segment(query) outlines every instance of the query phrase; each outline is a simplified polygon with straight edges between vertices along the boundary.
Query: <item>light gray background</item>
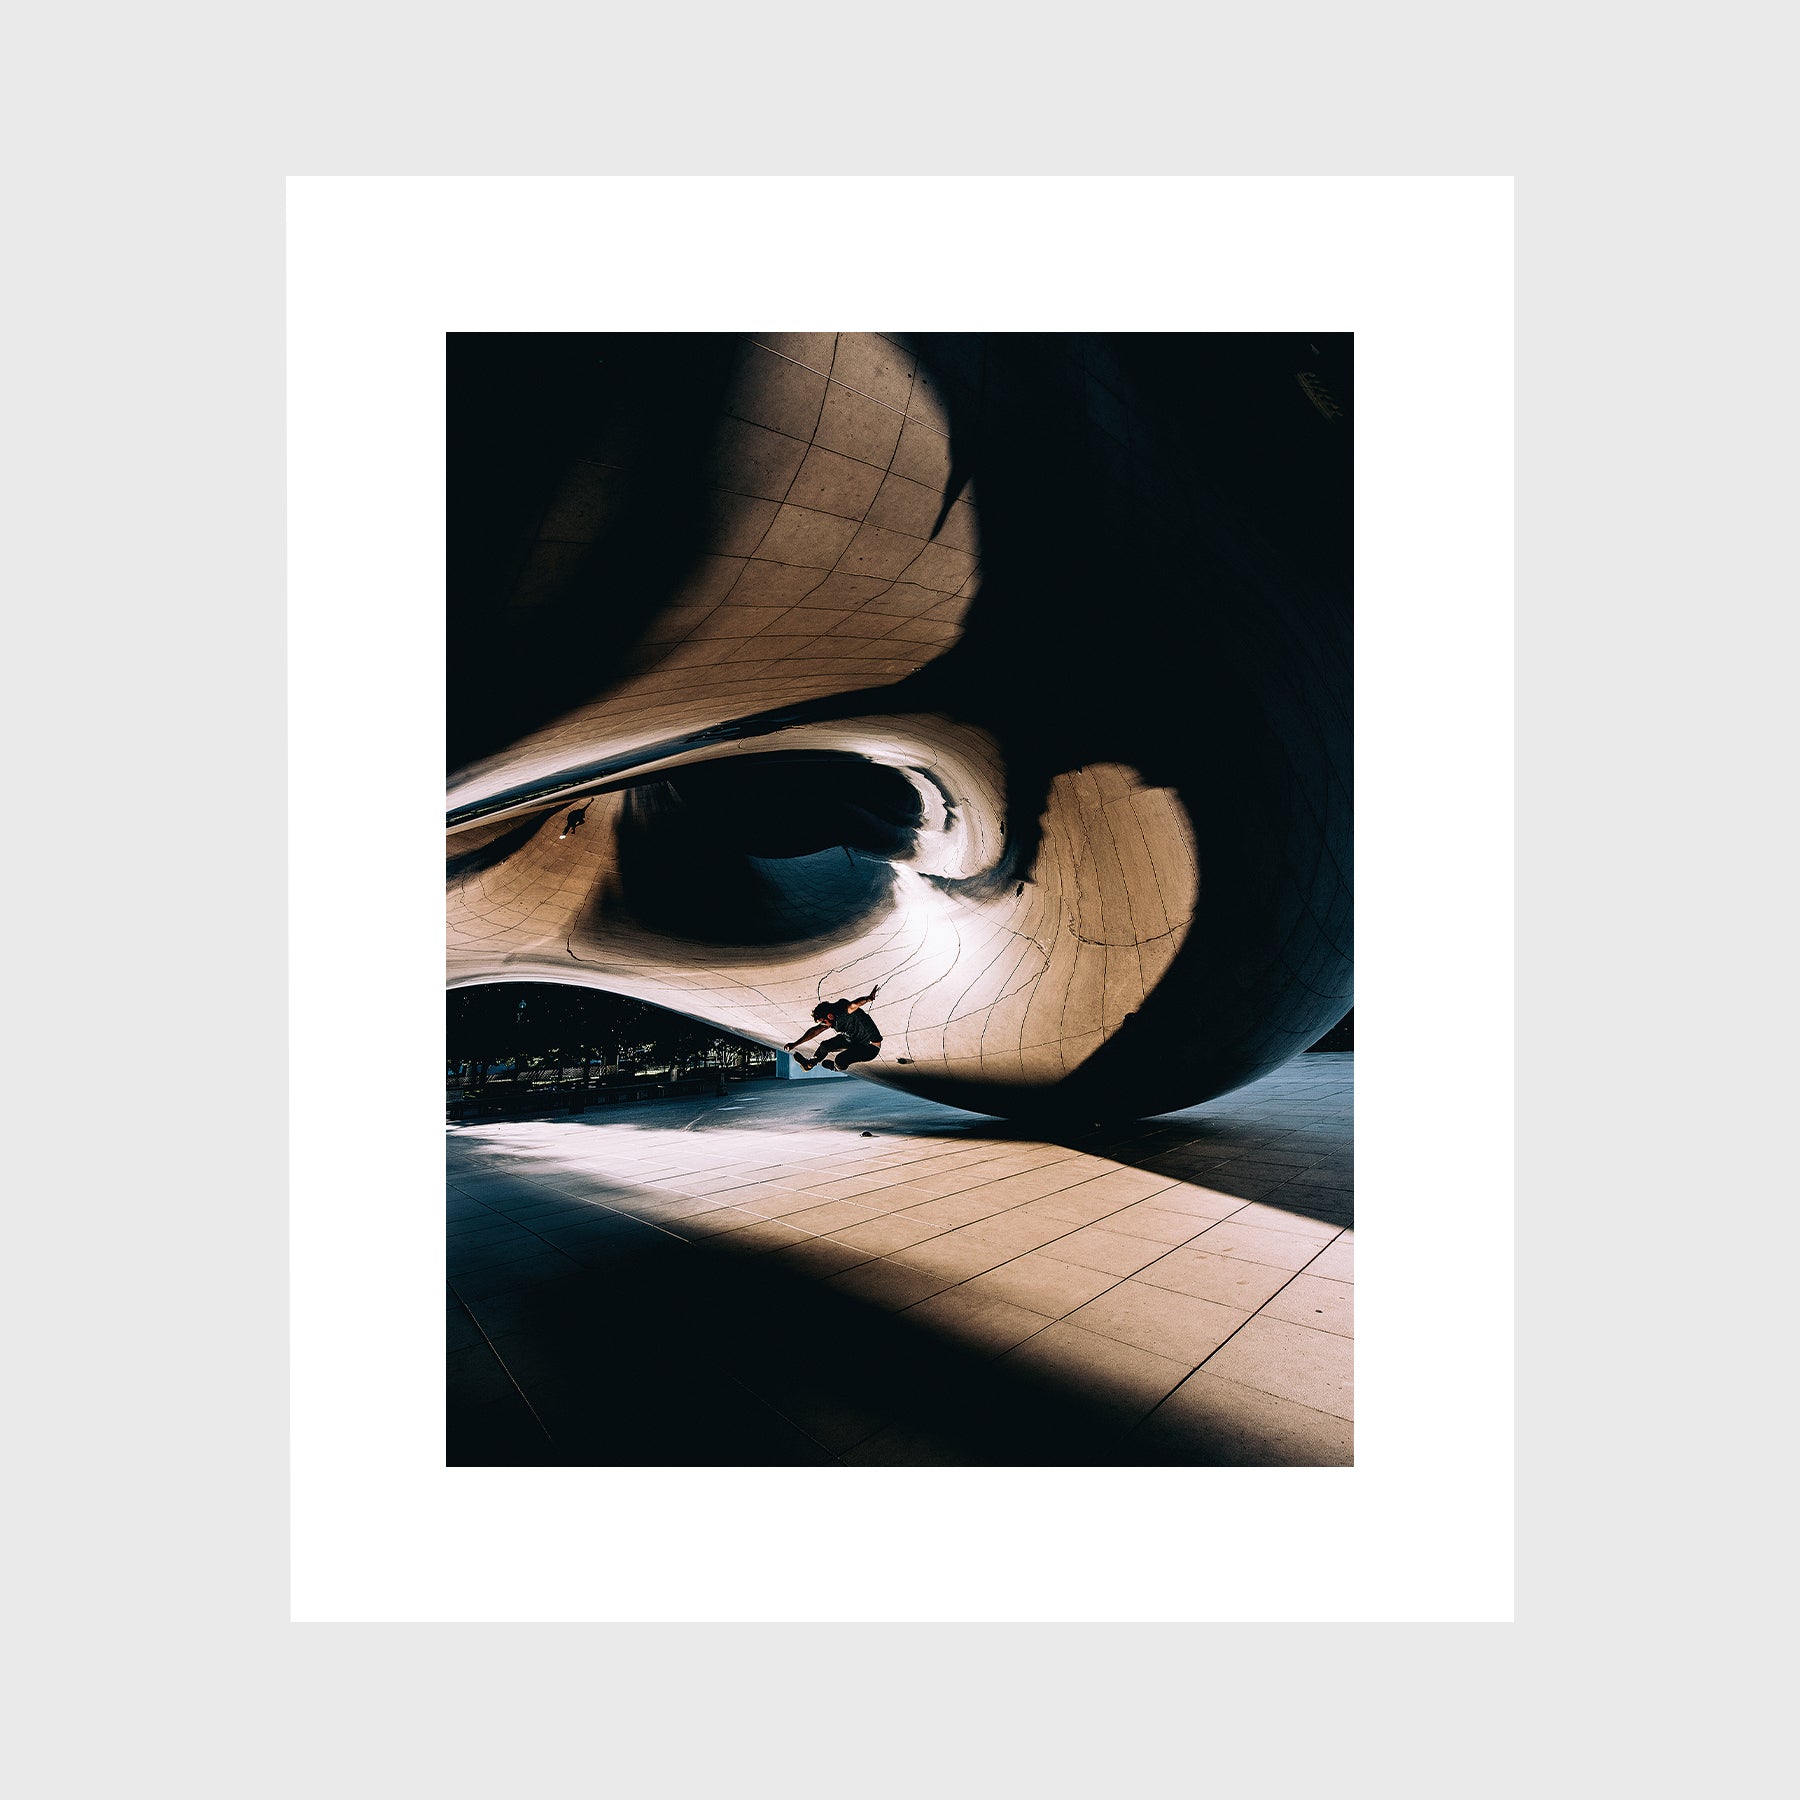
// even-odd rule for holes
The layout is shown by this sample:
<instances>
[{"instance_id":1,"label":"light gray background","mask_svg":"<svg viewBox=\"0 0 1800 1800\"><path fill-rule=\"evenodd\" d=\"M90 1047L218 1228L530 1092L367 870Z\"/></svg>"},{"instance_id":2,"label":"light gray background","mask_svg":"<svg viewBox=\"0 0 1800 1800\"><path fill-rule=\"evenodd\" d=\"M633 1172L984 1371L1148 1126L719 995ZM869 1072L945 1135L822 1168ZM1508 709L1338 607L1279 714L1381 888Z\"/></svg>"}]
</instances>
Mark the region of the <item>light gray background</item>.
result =
<instances>
[{"instance_id":1,"label":"light gray background","mask_svg":"<svg viewBox=\"0 0 1800 1800\"><path fill-rule=\"evenodd\" d=\"M1771 201L1744 173L1768 165L1770 59L1723 14L1700 46L1565 16L1553 37L1484 20L1270 19L1258 43L1202 18L1151 39L1130 12L1108 19L1109 41L1035 42L977 72L986 31L964 13L938 56L834 30L785 38L791 102L745 110L745 47L686 31L660 47L597 15L548 55L545 23L509 22L504 43L468 42L453 15L423 26L325 11L252 29L197 8L75 43L39 20L19 138L33 153L18 229L16 553L9 766L29 783L15 847L13 1336L20 1369L13 1533L34 1791L466 1791L555 1780L684 1792L708 1743L737 1774L762 1761L793 1788L1149 1781L1247 1776L1283 1793L1349 1772L1393 1792L1672 1789L1702 1764L1720 1787L1749 1772L1763 1681L1742 1655L1772 1495L1752 1379L1783 1310L1762 1248L1755 1126L1774 1109L1781 1001L1759 977L1777 899L1783 799L1756 781L1786 754L1788 665L1765 634L1786 348L1770 311ZM292 1627L285 1623L281 175L365 169L785 169L928 164L969 169L1434 168L1519 173L1521 434L1521 1624L1510 1627L903 1628ZM204 1084L35 1074L102 1041L170 1070L195 1067L224 1031L242 1050L205 1059ZM1730 91L1690 88L1697 51L1730 58ZM637 75L678 66L687 111Z\"/></svg>"}]
</instances>

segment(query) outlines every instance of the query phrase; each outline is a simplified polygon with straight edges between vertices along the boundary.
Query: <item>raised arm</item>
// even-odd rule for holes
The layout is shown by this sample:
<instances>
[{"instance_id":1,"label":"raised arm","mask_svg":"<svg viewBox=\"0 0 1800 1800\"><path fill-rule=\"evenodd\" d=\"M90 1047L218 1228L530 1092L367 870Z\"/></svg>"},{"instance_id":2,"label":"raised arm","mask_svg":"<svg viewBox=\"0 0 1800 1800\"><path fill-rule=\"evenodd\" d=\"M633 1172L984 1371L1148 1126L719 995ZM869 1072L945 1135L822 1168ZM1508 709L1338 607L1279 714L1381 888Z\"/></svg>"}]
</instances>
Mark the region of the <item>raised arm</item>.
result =
<instances>
[{"instance_id":1,"label":"raised arm","mask_svg":"<svg viewBox=\"0 0 1800 1800\"><path fill-rule=\"evenodd\" d=\"M851 1010L859 1010L870 1003L879 991L879 983L866 995L846 1002Z\"/></svg>"}]
</instances>

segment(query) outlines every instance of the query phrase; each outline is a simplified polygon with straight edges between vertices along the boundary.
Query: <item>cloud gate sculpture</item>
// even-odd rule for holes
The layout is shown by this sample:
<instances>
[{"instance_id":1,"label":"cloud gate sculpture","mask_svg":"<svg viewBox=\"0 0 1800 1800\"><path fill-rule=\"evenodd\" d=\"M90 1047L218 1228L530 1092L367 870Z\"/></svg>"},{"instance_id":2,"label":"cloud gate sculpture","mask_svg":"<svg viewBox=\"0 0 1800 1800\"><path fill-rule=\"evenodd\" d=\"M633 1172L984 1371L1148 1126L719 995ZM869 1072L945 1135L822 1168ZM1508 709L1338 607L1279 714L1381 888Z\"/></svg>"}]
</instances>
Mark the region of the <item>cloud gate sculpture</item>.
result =
<instances>
[{"instance_id":1,"label":"cloud gate sculpture","mask_svg":"<svg viewBox=\"0 0 1800 1800\"><path fill-rule=\"evenodd\" d=\"M789 333L745 336L455 335L449 341L448 981L555 980L635 995L774 1046L798 1036L817 1001L879 989L883 1053L861 1076L980 1112L1086 1122L1173 1110L1250 1082L1319 1038L1350 1008L1350 342L1333 336L1047 337Z\"/></svg>"}]
</instances>

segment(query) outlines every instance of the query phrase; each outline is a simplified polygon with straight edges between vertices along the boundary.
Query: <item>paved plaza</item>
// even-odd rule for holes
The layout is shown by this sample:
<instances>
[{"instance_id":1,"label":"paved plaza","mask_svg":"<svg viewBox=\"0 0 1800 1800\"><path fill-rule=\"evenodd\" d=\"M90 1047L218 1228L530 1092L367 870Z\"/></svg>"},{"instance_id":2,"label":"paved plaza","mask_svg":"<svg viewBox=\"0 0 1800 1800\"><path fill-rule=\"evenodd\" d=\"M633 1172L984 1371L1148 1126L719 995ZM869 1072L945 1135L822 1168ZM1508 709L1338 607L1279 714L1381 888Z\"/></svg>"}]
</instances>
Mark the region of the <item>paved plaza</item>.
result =
<instances>
[{"instance_id":1,"label":"paved plaza","mask_svg":"<svg viewBox=\"0 0 1800 1800\"><path fill-rule=\"evenodd\" d=\"M642 1103L560 1119L448 1127L448 1460L454 1465L1344 1465L1352 1459L1352 1055L1316 1052L1204 1107L1106 1129L1075 1120L1060 1134L936 1106L853 1077L734 1086L728 1098Z\"/></svg>"}]
</instances>

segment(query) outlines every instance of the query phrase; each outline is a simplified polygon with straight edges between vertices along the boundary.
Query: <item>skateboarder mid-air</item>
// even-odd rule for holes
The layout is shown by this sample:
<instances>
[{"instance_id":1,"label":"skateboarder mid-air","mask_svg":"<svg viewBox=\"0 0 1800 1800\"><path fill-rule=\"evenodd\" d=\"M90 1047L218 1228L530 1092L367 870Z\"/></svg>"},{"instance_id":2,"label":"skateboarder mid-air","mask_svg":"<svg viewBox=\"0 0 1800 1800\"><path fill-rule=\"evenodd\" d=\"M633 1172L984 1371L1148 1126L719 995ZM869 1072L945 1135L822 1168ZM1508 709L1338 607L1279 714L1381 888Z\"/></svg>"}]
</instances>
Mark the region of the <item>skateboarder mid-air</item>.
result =
<instances>
[{"instance_id":1,"label":"skateboarder mid-air","mask_svg":"<svg viewBox=\"0 0 1800 1800\"><path fill-rule=\"evenodd\" d=\"M822 1002L813 1009L814 1025L810 1030L784 1048L792 1054L803 1069L809 1070L821 1063L842 1073L854 1063L874 1060L880 1053L881 1033L873 1017L864 1010L879 991L879 984L859 999ZM811 1058L798 1053L799 1047L827 1030L832 1031Z\"/></svg>"}]
</instances>

